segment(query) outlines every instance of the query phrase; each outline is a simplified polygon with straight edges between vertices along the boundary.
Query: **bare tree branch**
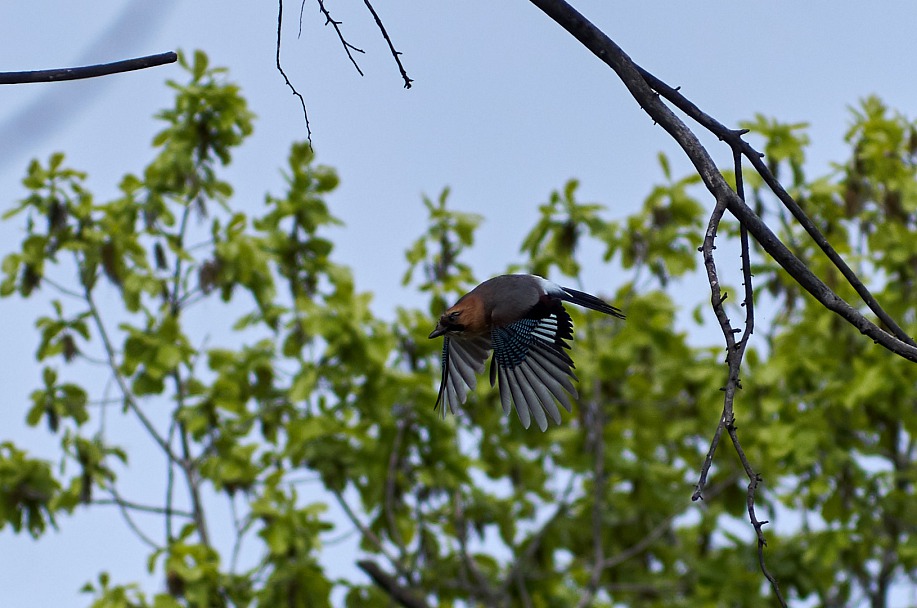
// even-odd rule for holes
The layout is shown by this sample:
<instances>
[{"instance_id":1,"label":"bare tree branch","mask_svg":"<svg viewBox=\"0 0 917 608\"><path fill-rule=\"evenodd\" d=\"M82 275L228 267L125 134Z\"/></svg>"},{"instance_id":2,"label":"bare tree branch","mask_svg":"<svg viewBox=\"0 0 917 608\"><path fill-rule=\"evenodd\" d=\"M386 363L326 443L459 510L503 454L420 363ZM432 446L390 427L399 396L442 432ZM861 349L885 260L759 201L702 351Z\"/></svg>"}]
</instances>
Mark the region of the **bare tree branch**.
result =
<instances>
[{"instance_id":1,"label":"bare tree branch","mask_svg":"<svg viewBox=\"0 0 917 608\"><path fill-rule=\"evenodd\" d=\"M307 139L311 144L311 129L305 102L303 97L293 85L282 67L280 58L281 50L281 38L283 15L283 0L278 0L277 34L276 51L276 67L284 79L285 83L301 103L307 131ZM320 11L325 19L325 26L332 25L342 46L349 60L360 75L365 75L354 57L353 52L365 54L364 50L347 41L340 27L342 22L334 19L325 5L324 0L317 0ZM408 75L400 59L401 53L396 50L390 37L380 17L369 0L363 0L387 44L401 74L406 89L410 89L413 81ZM302 31L302 17L305 0L302 0L300 14L299 35Z\"/></svg>"},{"instance_id":2,"label":"bare tree branch","mask_svg":"<svg viewBox=\"0 0 917 608\"><path fill-rule=\"evenodd\" d=\"M34 71L0 72L0 84L17 84L54 82L84 79L149 68L171 63L177 61L177 55L174 51L109 63L71 68L62 68Z\"/></svg>"},{"instance_id":3,"label":"bare tree branch","mask_svg":"<svg viewBox=\"0 0 917 608\"><path fill-rule=\"evenodd\" d=\"M731 439L745 471L749 479L746 501L747 510L749 515L750 521L754 528L757 538L757 552L760 569L769 582L781 606L786 608L787 604L782 594L775 578L766 567L763 550L767 544L762 529L768 521L759 521L756 516L755 505L755 499L758 486L762 480L761 476L753 470L738 440L733 417L726 421L726 429Z\"/></svg>"},{"instance_id":4,"label":"bare tree branch","mask_svg":"<svg viewBox=\"0 0 917 608\"><path fill-rule=\"evenodd\" d=\"M867 305L888 328L901 340L915 346L914 341L888 314L875 299L871 293L830 244L815 224L777 180L766 164L762 161L763 156L741 137L745 131L736 131L723 125L702 111L677 89L670 86L641 67L635 66L648 84L659 94L670 101L687 115L746 157L771 190L791 213L856 291Z\"/></svg>"},{"instance_id":5,"label":"bare tree branch","mask_svg":"<svg viewBox=\"0 0 917 608\"><path fill-rule=\"evenodd\" d=\"M348 57L355 68L360 75L365 76L352 54L351 50L365 55L365 51L348 42L344 37L340 27L342 22L334 20L324 5L323 0L317 0L320 10L325 18L325 26L332 25Z\"/></svg>"},{"instance_id":6,"label":"bare tree branch","mask_svg":"<svg viewBox=\"0 0 917 608\"><path fill-rule=\"evenodd\" d=\"M760 155L741 139L744 132L727 129L703 114L675 90L654 79L644 70L638 68L616 44L563 0L531 0L542 10L615 71L644 110L680 144L716 201L708 226L702 249L711 289L711 302L726 341L729 375L725 388L724 409L706 459L693 499L701 497L707 474L724 428L728 432L749 479L747 502L749 517L758 538L759 564L781 604L786 605L776 581L767 569L763 557L763 548L766 544L762 531L764 523L757 519L754 506L756 490L761 479L748 462L735 430L733 406L736 391L740 388L739 372L748 340L754 329L754 315L748 242L749 231L764 249L805 289L827 308L835 312L863 333L893 352L912 361L917 361L917 350L912 339L887 316L862 283L840 258L801 209L782 188L761 160ZM861 297L893 333L887 333L838 296L787 248L742 199L742 155L747 156L772 189L854 287ZM742 262L745 290L746 323L743 337L737 342L735 336L740 330L733 329L724 309L725 294L721 293L713 254L715 237L720 222L727 208L741 223ZM691 131L659 98L658 91L677 99L676 105L727 141L733 148L738 193L730 188L706 151Z\"/></svg>"},{"instance_id":7,"label":"bare tree branch","mask_svg":"<svg viewBox=\"0 0 917 608\"><path fill-rule=\"evenodd\" d=\"M729 186L711 158L694 134L660 99L640 70L619 46L567 3L562 0L530 0L534 4L565 29L617 73L630 92L652 119L664 129L677 141L693 164L708 190L739 220L768 254L825 307L842 317L859 331L892 352L917 363L917 347L883 330L836 294L784 245L756 213L742 201Z\"/></svg>"},{"instance_id":8,"label":"bare tree branch","mask_svg":"<svg viewBox=\"0 0 917 608\"><path fill-rule=\"evenodd\" d=\"M757 535L759 566L782 606L787 607L776 580L766 567L763 552L766 542L762 529L767 522L757 520L755 509L755 496L761 477L753 470L739 441L735 426L734 403L736 392L741 388L740 371L748 341L754 329L753 289L751 280L750 261L747 232L743 230L741 234L741 253L745 292L744 305L746 309L745 330L741 339L736 342L735 335L740 331L732 327L724 306L726 295L721 292L714 255L716 234L727 205L719 199L711 215L702 248L704 262L711 289L711 303L725 339L727 352L728 378L724 391L724 408L714 436L714 441L702 468L701 478L692 497L692 501L702 496L703 487L718 442L724 427L730 437L748 478L747 505L750 521ZM744 188L742 175L741 152L734 148L734 158L737 194L744 202Z\"/></svg>"},{"instance_id":9,"label":"bare tree branch","mask_svg":"<svg viewBox=\"0 0 917 608\"><path fill-rule=\"evenodd\" d=\"M369 0L364 0L364 3L372 15L378 27L389 47L391 53L396 62L404 82L404 89L411 89L413 80L409 78L403 65L400 59L401 53L396 50L380 18Z\"/></svg>"},{"instance_id":10,"label":"bare tree branch","mask_svg":"<svg viewBox=\"0 0 917 608\"><path fill-rule=\"evenodd\" d=\"M307 139L311 145L311 129L305 102L303 97L292 84L286 74L282 67L280 58L281 52L281 43L283 12L283 0L278 0L277 34L276 51L276 68L284 79L285 83L299 100L301 104L307 132Z\"/></svg>"}]
</instances>

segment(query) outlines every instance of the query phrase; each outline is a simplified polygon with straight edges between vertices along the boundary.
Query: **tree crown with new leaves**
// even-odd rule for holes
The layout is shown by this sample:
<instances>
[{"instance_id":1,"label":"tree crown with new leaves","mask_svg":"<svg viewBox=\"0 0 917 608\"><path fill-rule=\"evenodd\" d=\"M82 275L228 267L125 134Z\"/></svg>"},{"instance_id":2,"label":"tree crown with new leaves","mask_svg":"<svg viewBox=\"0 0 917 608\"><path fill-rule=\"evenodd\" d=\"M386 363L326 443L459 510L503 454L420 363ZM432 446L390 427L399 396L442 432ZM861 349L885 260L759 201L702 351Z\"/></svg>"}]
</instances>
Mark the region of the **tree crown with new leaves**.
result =
<instances>
[{"instance_id":1,"label":"tree crown with new leaves","mask_svg":"<svg viewBox=\"0 0 917 608\"><path fill-rule=\"evenodd\" d=\"M48 308L36 319L39 384L23 411L30 425L44 424L60 442L59 463L35 458L6 437L0 445L0 526L40 537L77 509L113 509L149 547L149 569L162 577L162 589L144 589L101 573L85 586L94 608L243 606L355 606L571 606L769 606L747 525L744 471L728 453L716 459L702 503L689 500L719 411L725 375L720 348L696 346L675 322L680 296L700 262L706 200L698 198L697 177L676 178L661 155L663 183L652 188L637 214L609 221L601 204L580 202L575 179L549 195L521 246L525 270L576 279L585 265L622 278L616 291L602 294L628 312L626 324L574 311L580 399L572 415L542 435L503 415L495 393L483 381L459 416L442 421L433 410L440 346L426 337L439 311L478 279L464 257L483 218L451 209L447 192L423 200L430 228L407 248L406 283L430 306L398 309L396 320L379 318L347 267L335 262L327 228L337 223L328 202L339 181L334 169L316 164L309 145L293 144L284 173L287 187L250 214L238 210L222 171L254 126L240 90L199 52L185 65L189 81L175 84L175 105L157 115L165 126L154 141L158 156L139 174L125 174L115 199L99 202L61 153L28 166L25 195L5 216L24 223L25 237L3 260L2 296L40 299ZM758 251L753 272L762 316L735 409L743 446L764 479L757 506L770 512L768 563L787 596L829 605L889 605L890 589L917 576L915 367L874 345L820 306ZM759 117L746 126L763 137L771 171L791 174L791 192L817 219L837 250L873 277L881 302L914 333L917 268L917 126L871 97L856 108L848 134L851 156L825 177L805 175L805 128ZM835 270L766 194L760 183L751 182L750 200L803 261L847 296ZM329 574L322 546L347 530L357 530L358 548L347 577ZM131 420L162 457L159 463L138 462L112 418ZM150 477L146 496L126 495L121 485L132 474ZM603 259L584 259L585 242L597 244ZM206 328L194 314L206 306Z\"/></svg>"}]
</instances>

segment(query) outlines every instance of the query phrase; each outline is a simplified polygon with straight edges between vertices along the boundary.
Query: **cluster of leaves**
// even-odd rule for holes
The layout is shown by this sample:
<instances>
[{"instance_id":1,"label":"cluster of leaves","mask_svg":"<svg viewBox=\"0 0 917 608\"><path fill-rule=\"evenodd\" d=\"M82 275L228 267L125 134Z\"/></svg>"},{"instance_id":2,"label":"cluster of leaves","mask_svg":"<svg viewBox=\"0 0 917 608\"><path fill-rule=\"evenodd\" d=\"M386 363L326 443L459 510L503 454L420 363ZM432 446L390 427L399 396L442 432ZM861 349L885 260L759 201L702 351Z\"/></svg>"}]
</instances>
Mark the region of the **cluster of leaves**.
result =
<instances>
[{"instance_id":1,"label":"cluster of leaves","mask_svg":"<svg viewBox=\"0 0 917 608\"><path fill-rule=\"evenodd\" d=\"M913 500L917 478L917 367L883 351L835 316L821 310L785 275L762 263L757 272L768 297L777 299L772 326L766 337L769 355L750 358L750 393L741 397L755 423L745 428L759 446L754 457L771 468L780 480L779 502L800 516L799 531L780 540L778 564L793 556L792 567L780 566L782 577L801 596L815 596L821 605L847 605L860 602L874 606L888 606L893 583L917 577L917 503ZM831 175L807 180L801 167L807 141L803 132L784 131L780 150L772 150L771 163L785 163L793 167L793 195L820 226L837 250L858 266L861 275L872 277L875 296L911 336L917 335L914 283L917 278L917 248L913 236L917 223L917 125L888 109L878 98L870 97L853 112L853 123L845 138L852 148L851 160L835 166ZM795 244L796 251L848 301L857 302L855 292L798 227L778 212L784 241ZM775 125L754 123L766 137L773 138ZM759 201L767 198L759 191L754 192Z\"/></svg>"},{"instance_id":2,"label":"cluster of leaves","mask_svg":"<svg viewBox=\"0 0 917 608\"><path fill-rule=\"evenodd\" d=\"M430 229L408 249L405 281L430 298L429 310L401 309L394 323L377 318L347 268L335 263L325 229L336 223L325 200L339 182L334 170L315 164L310 147L295 143L289 154L284 194L270 196L254 218L232 208L232 188L219 174L253 126L239 90L197 52L171 109L159 115L167 126L154 141L160 152L141 176L126 175L116 200L98 204L60 154L31 166L24 183L30 194L8 215L26 215L26 238L3 262L2 295L50 294L52 314L37 319L44 386L34 392L27 419L60 436L63 473L8 442L0 445L0 523L39 536L75 508L119 508L130 526L136 509L156 510L164 522L154 534L135 528L151 545L150 570L162 574L163 590L148 592L103 574L86 587L94 607L329 606L336 589L346 606L388 606L394 596L418 605L594 606L754 606L768 603L747 530L735 525L746 510L741 468L723 449L702 504L689 502L696 472L719 413L725 371L717 348L695 348L677 325L672 289L697 263L704 209L691 193L697 178L674 179L660 156L666 183L652 190L640 212L621 221L604 220L601 205L579 203L575 180L551 195L522 247L530 270L578 279L583 239L595 239L626 279L608 298L627 310L627 323L572 312L577 330L580 404L561 426L538 434L503 416L495 394L483 381L460 416L443 421L433 409L439 345L425 338L443 304L477 281L462 259L482 218L449 209L447 192L425 203ZM866 595L882 599L893 581L915 574L914 522L914 370L867 343L797 291L785 276L761 262L758 280L774 303L765 351L749 353L750 372L737 409L746 450L770 485L764 499L799 513L802 529L770 537L770 566L793 596L839 605ZM894 315L913 324L914 245L888 236L915 223L913 126L869 100L850 134L856 157L837 179L805 180L799 129L759 119L755 126L771 143L772 162L791 164L797 196L826 224L840 251L857 255L886 280L882 295ZM167 463L155 505L143 505L119 491L120 476L145 473L104 423L105 415L136 418ZM372 576L331 577L321 558L329 533L358 530L360 567ZM209 347L191 315L200 307L238 316L232 327L209 326L226 344ZM95 366L107 371L98 386L80 377L79 370ZM326 503L338 503L347 519L334 521L325 514ZM822 275L832 273L812 249L803 252ZM221 499L230 502L231 522L216 520ZM787 240L803 250L805 240L785 223ZM219 533L237 548L229 555L217 551ZM118 388L116 399L103 399L106 379ZM304 493L303 477L316 478Z\"/></svg>"}]
</instances>

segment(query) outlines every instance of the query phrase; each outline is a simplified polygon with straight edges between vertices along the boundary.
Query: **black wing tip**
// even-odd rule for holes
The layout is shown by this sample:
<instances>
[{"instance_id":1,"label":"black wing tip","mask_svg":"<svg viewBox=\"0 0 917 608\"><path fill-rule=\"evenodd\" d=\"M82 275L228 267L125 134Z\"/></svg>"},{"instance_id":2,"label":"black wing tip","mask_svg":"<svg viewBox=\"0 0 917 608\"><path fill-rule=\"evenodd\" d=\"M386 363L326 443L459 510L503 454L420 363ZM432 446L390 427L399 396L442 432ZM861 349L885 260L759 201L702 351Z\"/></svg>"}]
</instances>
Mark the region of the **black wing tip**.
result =
<instances>
[{"instance_id":1,"label":"black wing tip","mask_svg":"<svg viewBox=\"0 0 917 608\"><path fill-rule=\"evenodd\" d=\"M564 292L568 295L567 301L620 319L625 319L626 315L618 308L609 304L596 296L567 287L563 287Z\"/></svg>"}]
</instances>

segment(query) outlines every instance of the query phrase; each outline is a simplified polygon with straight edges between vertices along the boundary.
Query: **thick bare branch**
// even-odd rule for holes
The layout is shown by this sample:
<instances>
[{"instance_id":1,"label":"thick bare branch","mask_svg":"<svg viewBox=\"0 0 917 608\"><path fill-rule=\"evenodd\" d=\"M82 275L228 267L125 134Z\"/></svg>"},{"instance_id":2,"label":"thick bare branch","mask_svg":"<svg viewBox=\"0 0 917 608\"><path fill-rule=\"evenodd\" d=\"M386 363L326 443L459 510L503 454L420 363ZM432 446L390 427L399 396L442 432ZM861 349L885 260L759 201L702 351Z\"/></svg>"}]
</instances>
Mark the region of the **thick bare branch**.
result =
<instances>
[{"instance_id":1,"label":"thick bare branch","mask_svg":"<svg viewBox=\"0 0 917 608\"><path fill-rule=\"evenodd\" d=\"M173 63L177 60L176 52L166 52L164 53L109 63L71 68L62 68L34 71L0 72L0 84L16 84L56 82L90 78L143 69Z\"/></svg>"},{"instance_id":2,"label":"thick bare branch","mask_svg":"<svg viewBox=\"0 0 917 608\"><path fill-rule=\"evenodd\" d=\"M670 134L681 146L715 199L722 202L773 259L825 307L842 317L859 331L887 349L909 360L917 362L917 348L882 329L837 295L785 246L756 213L740 199L727 183L710 156L690 129L661 101L640 70L623 50L594 25L563 0L530 0L534 4L565 29L616 72L630 92L652 119Z\"/></svg>"},{"instance_id":3,"label":"thick bare branch","mask_svg":"<svg viewBox=\"0 0 917 608\"><path fill-rule=\"evenodd\" d=\"M730 145L748 159L770 189L791 213L840 272L872 311L899 339L914 346L914 341L885 311L867 288L826 239L817 226L779 182L762 159L763 155L742 139L743 132L730 129L702 111L676 88L672 87L639 66L635 66L648 84L658 93L702 126Z\"/></svg>"}]
</instances>

